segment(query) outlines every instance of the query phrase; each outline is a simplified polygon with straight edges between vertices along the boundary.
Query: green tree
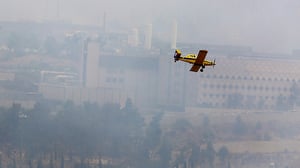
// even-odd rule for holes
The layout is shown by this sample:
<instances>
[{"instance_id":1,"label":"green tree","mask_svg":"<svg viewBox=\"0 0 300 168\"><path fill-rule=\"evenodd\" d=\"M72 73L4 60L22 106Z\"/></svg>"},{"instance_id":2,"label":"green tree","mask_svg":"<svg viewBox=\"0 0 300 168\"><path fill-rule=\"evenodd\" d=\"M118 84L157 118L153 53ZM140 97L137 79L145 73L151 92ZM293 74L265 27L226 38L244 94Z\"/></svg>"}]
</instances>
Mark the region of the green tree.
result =
<instances>
[{"instance_id":1,"label":"green tree","mask_svg":"<svg viewBox=\"0 0 300 168\"><path fill-rule=\"evenodd\" d=\"M161 125L160 127L160 122L162 118L163 114L161 113L157 113L159 114L154 115L149 125L146 130L145 137L145 145L147 145L148 149L153 149L160 144L160 139L162 134Z\"/></svg>"},{"instance_id":2,"label":"green tree","mask_svg":"<svg viewBox=\"0 0 300 168\"><path fill-rule=\"evenodd\" d=\"M19 113L20 113L22 109L20 104L14 103L13 104L10 108L6 109L3 109L2 113L2 117L3 117L0 124L0 133L1 137L0 139L2 142L3 143L9 143L13 145L19 145Z\"/></svg>"},{"instance_id":3,"label":"green tree","mask_svg":"<svg viewBox=\"0 0 300 168\"><path fill-rule=\"evenodd\" d=\"M28 161L28 166L29 168L33 168L32 161L30 158Z\"/></svg>"},{"instance_id":4,"label":"green tree","mask_svg":"<svg viewBox=\"0 0 300 168\"><path fill-rule=\"evenodd\" d=\"M10 33L7 39L7 43L6 41L8 47L12 52L14 55L15 56L23 56L24 54L23 41L21 37L18 33L13 32L11 33Z\"/></svg>"},{"instance_id":5,"label":"green tree","mask_svg":"<svg viewBox=\"0 0 300 168\"><path fill-rule=\"evenodd\" d=\"M47 54L54 56L58 56L57 55L60 49L59 44L55 38L56 37L50 36L48 36L45 41L44 43L44 47Z\"/></svg>"},{"instance_id":6,"label":"green tree","mask_svg":"<svg viewBox=\"0 0 300 168\"><path fill-rule=\"evenodd\" d=\"M300 86L298 84L294 83L293 83L290 89L290 93L291 93L289 97L289 101L291 106L298 105L300 105Z\"/></svg>"},{"instance_id":7,"label":"green tree","mask_svg":"<svg viewBox=\"0 0 300 168\"><path fill-rule=\"evenodd\" d=\"M3 168L2 159L2 153L0 153L0 168Z\"/></svg>"},{"instance_id":8,"label":"green tree","mask_svg":"<svg viewBox=\"0 0 300 168\"><path fill-rule=\"evenodd\" d=\"M103 168L102 160L101 155L99 155L98 160L98 168Z\"/></svg>"},{"instance_id":9,"label":"green tree","mask_svg":"<svg viewBox=\"0 0 300 168\"><path fill-rule=\"evenodd\" d=\"M199 146L195 144L193 144L192 147L192 153L190 157L190 160L191 168L197 167L197 165L201 163L200 160L201 155L201 151Z\"/></svg>"},{"instance_id":10,"label":"green tree","mask_svg":"<svg viewBox=\"0 0 300 168\"><path fill-rule=\"evenodd\" d=\"M223 165L225 165L225 161L227 160L229 156L229 152L227 147L226 146L222 146L219 150L218 153L218 157L219 157L221 162L222 162Z\"/></svg>"},{"instance_id":11,"label":"green tree","mask_svg":"<svg viewBox=\"0 0 300 168\"><path fill-rule=\"evenodd\" d=\"M61 160L60 164L61 164L60 168L64 168L65 166L65 162L64 164L65 159L64 158L64 154L61 155Z\"/></svg>"},{"instance_id":12,"label":"green tree","mask_svg":"<svg viewBox=\"0 0 300 168\"><path fill-rule=\"evenodd\" d=\"M214 162L216 153L212 142L208 142L206 147L205 154L206 157L210 168L214 168Z\"/></svg>"},{"instance_id":13,"label":"green tree","mask_svg":"<svg viewBox=\"0 0 300 168\"><path fill-rule=\"evenodd\" d=\"M202 136L205 142L210 142L214 140L215 136L213 132L212 128L210 124L210 120L208 116L206 114L203 119L202 129L203 128Z\"/></svg>"},{"instance_id":14,"label":"green tree","mask_svg":"<svg viewBox=\"0 0 300 168\"><path fill-rule=\"evenodd\" d=\"M39 158L37 164L37 168L43 168L42 160L43 159Z\"/></svg>"},{"instance_id":15,"label":"green tree","mask_svg":"<svg viewBox=\"0 0 300 168\"><path fill-rule=\"evenodd\" d=\"M50 158L49 164L49 168L54 168L54 162L53 157L53 153L51 153Z\"/></svg>"},{"instance_id":16,"label":"green tree","mask_svg":"<svg viewBox=\"0 0 300 168\"><path fill-rule=\"evenodd\" d=\"M159 167L169 167L169 162L171 159L171 153L172 149L171 144L166 140L168 139L163 138L162 143L161 145L158 153L160 157L159 162Z\"/></svg>"},{"instance_id":17,"label":"green tree","mask_svg":"<svg viewBox=\"0 0 300 168\"><path fill-rule=\"evenodd\" d=\"M243 135L247 132L247 128L246 125L242 119L240 115L236 117L235 122L233 128L233 133L236 135Z\"/></svg>"}]
</instances>

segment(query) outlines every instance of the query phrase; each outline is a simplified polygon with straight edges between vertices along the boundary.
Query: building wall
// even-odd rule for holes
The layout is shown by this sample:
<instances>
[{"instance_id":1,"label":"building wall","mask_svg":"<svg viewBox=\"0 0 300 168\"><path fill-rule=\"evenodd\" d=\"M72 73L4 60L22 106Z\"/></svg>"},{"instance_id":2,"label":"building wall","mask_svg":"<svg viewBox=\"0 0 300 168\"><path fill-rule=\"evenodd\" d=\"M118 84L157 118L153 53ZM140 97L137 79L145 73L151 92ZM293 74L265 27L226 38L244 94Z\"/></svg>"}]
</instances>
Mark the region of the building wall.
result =
<instances>
[{"instance_id":1,"label":"building wall","mask_svg":"<svg viewBox=\"0 0 300 168\"><path fill-rule=\"evenodd\" d=\"M95 42L89 42L87 46L88 56L87 54L86 60L86 64L85 69L86 67L85 73L86 71L85 87L90 88L97 88L98 86L98 69L100 52L99 49L99 43Z\"/></svg>"},{"instance_id":2,"label":"building wall","mask_svg":"<svg viewBox=\"0 0 300 168\"><path fill-rule=\"evenodd\" d=\"M226 107L230 106L230 98L233 102L236 99L241 102L239 107L265 109L275 108L277 102L280 95L284 101L288 101L289 96L291 95L290 88L295 83L300 83L300 61L294 60L291 61L282 59L255 59L241 58L237 59L235 58L229 59L224 57L219 59L214 69L210 68L205 69L204 73L199 73L199 87L196 105L218 107Z\"/></svg>"},{"instance_id":3,"label":"building wall","mask_svg":"<svg viewBox=\"0 0 300 168\"><path fill-rule=\"evenodd\" d=\"M60 86L49 84L40 84L39 87L39 91L44 97L45 98L54 100L65 101L72 101L77 104L81 104L85 102L96 103L100 104L101 105L107 103L120 103L122 100L122 91L118 89L114 88L87 88L76 86Z\"/></svg>"},{"instance_id":4,"label":"building wall","mask_svg":"<svg viewBox=\"0 0 300 168\"><path fill-rule=\"evenodd\" d=\"M131 98L136 105L142 107L157 107L180 109L187 107L206 107L229 108L266 109L274 109L278 103L279 97L284 101L289 101L289 97L291 93L290 89L293 84L300 84L300 60L270 59L264 59L241 57L233 57L217 56L217 64L214 68L206 67L203 73L199 72L195 73L189 71L191 65L186 63L180 62L174 63L171 56L173 54L150 56L158 59L136 57L128 56L113 56L101 55L96 43L92 43L89 48L88 56L93 55L89 62L92 65L86 69L87 76L86 87L56 85L44 83L40 84L40 92L47 98L61 100L73 100L74 102L81 103L87 101L99 103L117 103L124 104L127 98ZM151 60L153 64L148 64ZM211 59L208 55L207 59Z\"/></svg>"},{"instance_id":5,"label":"building wall","mask_svg":"<svg viewBox=\"0 0 300 168\"><path fill-rule=\"evenodd\" d=\"M168 109L174 109L183 110L189 95L185 94L188 86L186 81L187 73L189 73L187 69L187 65L181 62L174 63L173 59L168 56L162 55L161 54L159 61L159 68L157 76L158 77L157 92L158 106Z\"/></svg>"}]
</instances>

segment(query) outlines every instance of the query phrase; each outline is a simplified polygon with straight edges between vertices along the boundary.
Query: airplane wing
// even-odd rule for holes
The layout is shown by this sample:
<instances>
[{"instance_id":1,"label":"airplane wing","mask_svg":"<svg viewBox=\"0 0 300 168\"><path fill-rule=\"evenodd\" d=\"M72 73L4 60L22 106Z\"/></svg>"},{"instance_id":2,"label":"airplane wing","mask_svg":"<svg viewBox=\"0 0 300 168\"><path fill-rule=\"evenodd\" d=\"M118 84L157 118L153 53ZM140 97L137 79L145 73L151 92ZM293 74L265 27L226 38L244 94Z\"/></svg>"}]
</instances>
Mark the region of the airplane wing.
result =
<instances>
[{"instance_id":1,"label":"airplane wing","mask_svg":"<svg viewBox=\"0 0 300 168\"><path fill-rule=\"evenodd\" d=\"M195 65L195 64L191 67L190 71L198 72L198 70L199 70L201 66L199 65Z\"/></svg>"},{"instance_id":2,"label":"airplane wing","mask_svg":"<svg viewBox=\"0 0 300 168\"><path fill-rule=\"evenodd\" d=\"M197 57L195 62L191 68L190 71L192 71L197 72L203 64L203 60L204 61L208 51L206 50L200 50Z\"/></svg>"}]
</instances>

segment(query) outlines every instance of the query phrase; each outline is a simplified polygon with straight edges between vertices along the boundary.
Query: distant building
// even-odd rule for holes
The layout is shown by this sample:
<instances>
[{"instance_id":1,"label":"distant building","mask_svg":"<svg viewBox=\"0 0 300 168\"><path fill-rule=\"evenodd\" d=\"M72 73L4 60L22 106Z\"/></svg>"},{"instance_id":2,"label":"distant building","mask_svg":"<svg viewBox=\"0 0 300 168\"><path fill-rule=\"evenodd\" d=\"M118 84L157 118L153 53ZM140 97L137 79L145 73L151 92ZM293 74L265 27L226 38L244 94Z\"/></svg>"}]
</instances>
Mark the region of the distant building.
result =
<instances>
[{"instance_id":1,"label":"distant building","mask_svg":"<svg viewBox=\"0 0 300 168\"><path fill-rule=\"evenodd\" d=\"M134 55L127 56L117 55L102 55L97 49L97 43L92 43L88 49L87 66L86 71L86 78L84 87L67 86L61 85L52 86L46 85L51 88L43 89L44 96L51 98L64 100L68 98L77 102L89 101L101 103L106 102L110 102L123 103L128 96L138 105L184 110L185 106L200 107L227 108L262 109L263 110L274 109L280 102L283 103L289 101L292 84L300 84L300 60L268 59L244 57L229 57L221 56L217 58L217 65L213 68L206 68L203 73L197 73L189 72L190 65L183 63L173 63L170 57L163 55L140 56Z\"/></svg>"},{"instance_id":2,"label":"distant building","mask_svg":"<svg viewBox=\"0 0 300 168\"><path fill-rule=\"evenodd\" d=\"M145 37L144 48L149 50L150 49L152 48L152 24L148 24L147 26L146 24L145 31Z\"/></svg>"},{"instance_id":3,"label":"distant building","mask_svg":"<svg viewBox=\"0 0 300 168\"><path fill-rule=\"evenodd\" d=\"M98 73L99 63L100 49L99 43L95 42L88 42L87 47L87 54L86 58L83 59L86 61L82 62L86 65L84 65L85 69L85 79L84 86L87 88L97 88L98 86Z\"/></svg>"},{"instance_id":4,"label":"distant building","mask_svg":"<svg viewBox=\"0 0 300 168\"><path fill-rule=\"evenodd\" d=\"M195 97L195 105L201 106L223 108L225 107L230 108L263 109L274 109L278 103L288 104L289 99L291 95L291 87L295 84L300 85L300 73L299 69L300 65L300 60L271 59L244 57L224 57L220 58L217 58L217 64L214 69L205 69L204 73L200 73L198 79L197 97Z\"/></svg>"},{"instance_id":5,"label":"distant building","mask_svg":"<svg viewBox=\"0 0 300 168\"><path fill-rule=\"evenodd\" d=\"M81 71L79 75L82 85L56 83L45 82L40 84L40 91L46 98L62 100L72 100L77 103L81 103L87 101L101 104L110 102L123 104L127 98L131 98L136 105L140 107L153 107L174 110L184 111L185 107L200 107L223 108L250 109L270 110L278 108L278 106L288 106L292 93L291 89L293 85L300 85L300 60L291 60L259 56L256 58L254 53L250 52L249 48L227 47L217 47L211 46L207 58L212 59L216 58L217 65L213 68L205 68L203 73L194 73L189 71L191 65L184 63L174 63L172 59L173 50L166 54L150 54L147 49L141 54L127 54L108 52L102 52L102 50L97 42L90 41L84 44L83 50ZM66 74L61 74L55 78L70 80L70 76L66 76ZM247 56L231 53L237 53L245 51ZM185 50L191 51L193 48L181 47ZM222 55L223 51L227 51L227 55ZM212 55L220 55L215 57Z\"/></svg>"}]
</instances>

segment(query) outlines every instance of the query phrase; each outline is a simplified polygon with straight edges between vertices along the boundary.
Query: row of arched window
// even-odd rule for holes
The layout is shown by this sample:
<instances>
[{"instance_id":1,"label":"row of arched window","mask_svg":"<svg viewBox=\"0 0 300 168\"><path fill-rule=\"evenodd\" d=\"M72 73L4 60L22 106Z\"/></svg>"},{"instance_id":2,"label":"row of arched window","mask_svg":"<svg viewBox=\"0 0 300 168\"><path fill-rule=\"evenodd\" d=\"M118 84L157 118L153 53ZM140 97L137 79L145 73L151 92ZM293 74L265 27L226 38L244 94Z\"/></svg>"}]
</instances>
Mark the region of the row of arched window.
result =
<instances>
[{"instance_id":1,"label":"row of arched window","mask_svg":"<svg viewBox=\"0 0 300 168\"><path fill-rule=\"evenodd\" d=\"M269 91L286 92L290 91L290 88L286 87L281 87L269 86L265 86L247 85L243 85L225 84L204 84L202 85L204 89L214 89L231 90L240 90L257 91Z\"/></svg>"},{"instance_id":2,"label":"row of arched window","mask_svg":"<svg viewBox=\"0 0 300 168\"><path fill-rule=\"evenodd\" d=\"M248 80L267 81L278 81L285 82L283 81L290 82L300 82L300 79L298 79L292 78L294 79L288 78L271 77L263 77L255 76L257 77L251 76L236 76L224 75L220 74L222 75L212 74L214 75L208 74L205 75L203 74L202 73L200 77L202 77L210 79L220 79L237 80Z\"/></svg>"},{"instance_id":3,"label":"row of arched window","mask_svg":"<svg viewBox=\"0 0 300 168\"><path fill-rule=\"evenodd\" d=\"M230 94L213 94L211 93L207 94L206 93L202 94L203 96L203 98L220 98L225 99L229 97L230 96L232 95ZM251 96L247 96L241 95L241 98L253 97L251 98L255 99L259 99L270 100L274 100L278 99L278 96L253 96L255 97ZM280 97L284 100L285 100L288 98L285 96Z\"/></svg>"}]
</instances>

